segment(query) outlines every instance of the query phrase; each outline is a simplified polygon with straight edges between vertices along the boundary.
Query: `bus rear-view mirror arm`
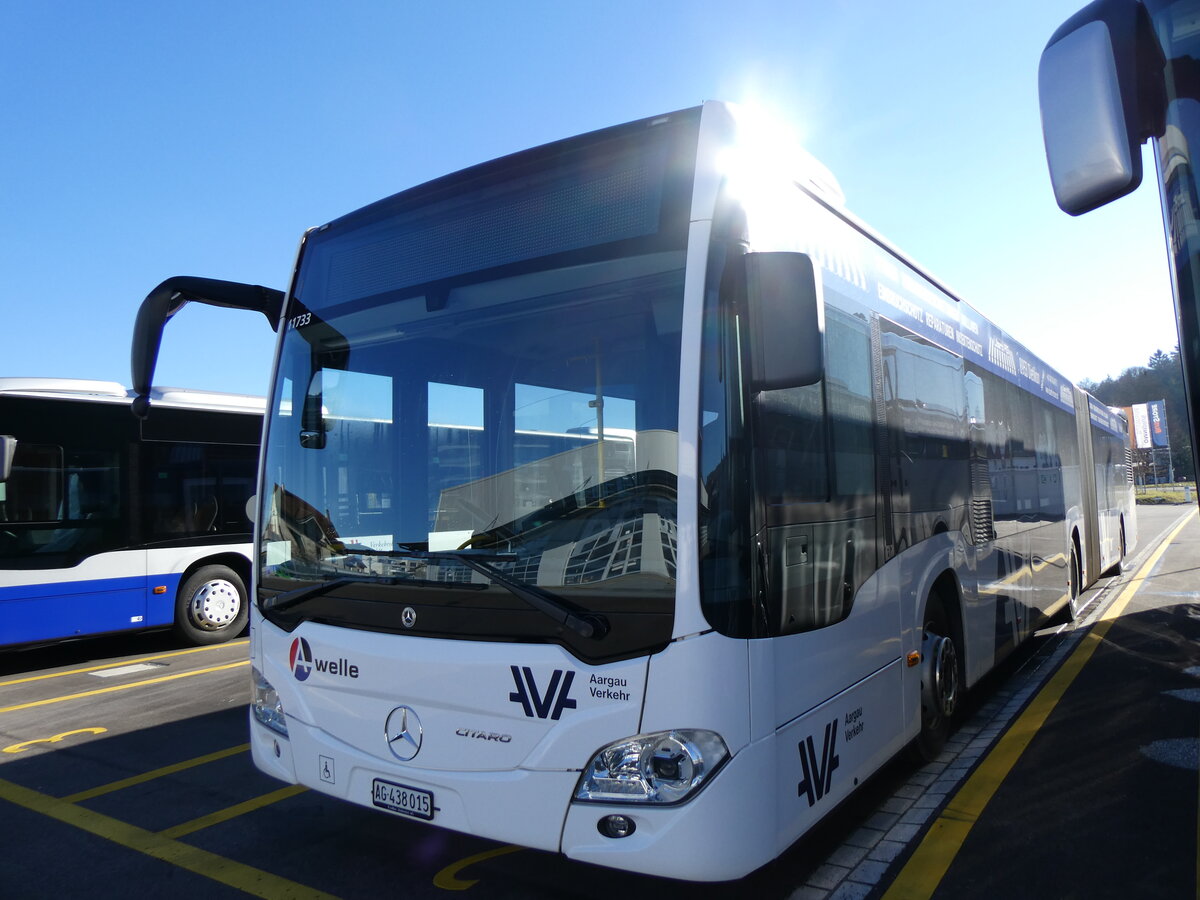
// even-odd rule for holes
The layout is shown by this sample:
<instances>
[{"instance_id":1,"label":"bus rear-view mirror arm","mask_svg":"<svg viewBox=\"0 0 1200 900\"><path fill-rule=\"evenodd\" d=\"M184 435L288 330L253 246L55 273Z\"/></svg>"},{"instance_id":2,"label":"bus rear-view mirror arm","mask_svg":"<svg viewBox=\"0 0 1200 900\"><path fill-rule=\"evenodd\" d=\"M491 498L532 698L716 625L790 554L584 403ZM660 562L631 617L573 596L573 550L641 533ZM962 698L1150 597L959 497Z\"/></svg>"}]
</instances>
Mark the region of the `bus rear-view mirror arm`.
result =
<instances>
[{"instance_id":1,"label":"bus rear-view mirror arm","mask_svg":"<svg viewBox=\"0 0 1200 900\"><path fill-rule=\"evenodd\" d=\"M752 363L750 386L753 393L814 384L823 376L823 305L817 271L810 257L797 252L766 252L745 254L747 314Z\"/></svg>"},{"instance_id":2,"label":"bus rear-view mirror arm","mask_svg":"<svg viewBox=\"0 0 1200 900\"><path fill-rule=\"evenodd\" d=\"M1142 173L1140 145L1149 138L1161 136L1165 128L1164 57L1145 6L1138 0L1097 0L1069 19L1052 36L1041 56L1038 79L1044 141L1051 180L1059 207L1073 216L1085 213L1129 193L1140 184Z\"/></svg>"},{"instance_id":3,"label":"bus rear-view mirror arm","mask_svg":"<svg viewBox=\"0 0 1200 900\"><path fill-rule=\"evenodd\" d=\"M199 302L216 306L262 312L273 329L277 330L284 300L283 292L262 286L189 276L177 276L165 280L150 292L141 304L136 318L131 350L132 385L136 395L133 404L133 413L143 419L149 411L149 397L163 330L167 321L189 302Z\"/></svg>"}]
</instances>

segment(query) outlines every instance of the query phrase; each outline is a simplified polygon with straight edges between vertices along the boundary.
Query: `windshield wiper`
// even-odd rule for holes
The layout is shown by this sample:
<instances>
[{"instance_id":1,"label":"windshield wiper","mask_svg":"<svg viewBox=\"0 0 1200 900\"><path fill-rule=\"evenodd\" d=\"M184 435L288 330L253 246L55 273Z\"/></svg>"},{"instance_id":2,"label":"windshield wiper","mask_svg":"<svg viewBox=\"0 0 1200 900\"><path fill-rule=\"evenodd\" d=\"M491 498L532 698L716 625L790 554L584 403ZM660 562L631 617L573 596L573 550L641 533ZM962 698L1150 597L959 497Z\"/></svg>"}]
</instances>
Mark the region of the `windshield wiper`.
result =
<instances>
[{"instance_id":1,"label":"windshield wiper","mask_svg":"<svg viewBox=\"0 0 1200 900\"><path fill-rule=\"evenodd\" d=\"M279 611L292 607L330 592L340 587L354 583L363 583L377 580L368 577L345 576L298 588L285 592L276 594L262 601L260 605L263 612Z\"/></svg>"},{"instance_id":2,"label":"windshield wiper","mask_svg":"<svg viewBox=\"0 0 1200 900\"><path fill-rule=\"evenodd\" d=\"M293 607L347 585L356 583L394 585L403 583L410 586L467 589L485 589L482 585L475 586L466 584L385 576L343 576L270 596L261 602L261 608L264 613L281 611Z\"/></svg>"},{"instance_id":3,"label":"windshield wiper","mask_svg":"<svg viewBox=\"0 0 1200 900\"><path fill-rule=\"evenodd\" d=\"M495 567L492 562L515 562L519 558L516 554L469 548L457 550L430 551L402 546L401 554L391 554L375 551L370 555L402 555L417 559L448 560L458 562L480 573L555 621L585 638L602 639L609 632L609 623L603 615L583 611L565 599L539 586L516 579Z\"/></svg>"}]
</instances>

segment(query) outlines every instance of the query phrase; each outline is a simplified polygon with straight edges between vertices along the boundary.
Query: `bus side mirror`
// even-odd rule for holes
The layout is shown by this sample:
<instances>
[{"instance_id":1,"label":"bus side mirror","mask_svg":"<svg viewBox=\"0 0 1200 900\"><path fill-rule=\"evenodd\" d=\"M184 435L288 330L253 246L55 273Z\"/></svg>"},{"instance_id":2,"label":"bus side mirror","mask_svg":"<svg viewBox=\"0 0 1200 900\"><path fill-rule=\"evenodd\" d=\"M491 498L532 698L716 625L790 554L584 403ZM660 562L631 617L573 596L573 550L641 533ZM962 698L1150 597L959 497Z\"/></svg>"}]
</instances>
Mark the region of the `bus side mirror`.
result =
<instances>
[{"instance_id":1,"label":"bus side mirror","mask_svg":"<svg viewBox=\"0 0 1200 900\"><path fill-rule=\"evenodd\" d=\"M17 440L14 436L8 435L0 435L0 483L6 482L10 478Z\"/></svg>"},{"instance_id":2,"label":"bus side mirror","mask_svg":"<svg viewBox=\"0 0 1200 900\"><path fill-rule=\"evenodd\" d=\"M300 426L300 445L306 449L325 449L327 428L324 416L323 382L322 369L317 369L312 375L304 398Z\"/></svg>"},{"instance_id":3,"label":"bus side mirror","mask_svg":"<svg viewBox=\"0 0 1200 900\"><path fill-rule=\"evenodd\" d=\"M809 255L792 252L747 253L743 258L745 263L748 325L751 354L750 388L755 392L810 385L820 380L823 373L823 307L817 272Z\"/></svg>"},{"instance_id":4,"label":"bus side mirror","mask_svg":"<svg viewBox=\"0 0 1200 900\"><path fill-rule=\"evenodd\" d=\"M1131 192L1142 182L1141 145L1148 138L1162 135L1165 125L1164 57L1144 6L1137 0L1096 0L1063 24L1050 39L1040 60L1038 82L1044 141L1051 180L1059 207L1073 216L1082 214Z\"/></svg>"}]
</instances>

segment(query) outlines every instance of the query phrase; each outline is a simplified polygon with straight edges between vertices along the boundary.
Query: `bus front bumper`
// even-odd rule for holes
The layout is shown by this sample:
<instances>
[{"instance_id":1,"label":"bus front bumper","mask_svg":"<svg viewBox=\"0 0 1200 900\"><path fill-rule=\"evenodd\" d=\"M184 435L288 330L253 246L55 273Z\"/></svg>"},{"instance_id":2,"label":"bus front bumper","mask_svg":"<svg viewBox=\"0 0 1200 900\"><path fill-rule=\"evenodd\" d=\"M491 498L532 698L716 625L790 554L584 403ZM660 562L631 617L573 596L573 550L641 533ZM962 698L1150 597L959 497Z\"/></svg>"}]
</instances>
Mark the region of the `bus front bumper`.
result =
<instances>
[{"instance_id":1,"label":"bus front bumper","mask_svg":"<svg viewBox=\"0 0 1200 900\"><path fill-rule=\"evenodd\" d=\"M775 797L762 772L772 771L775 741L769 738L742 749L692 799L673 806L571 802L580 774L578 770L445 771L392 765L349 746L315 728L289 717L287 738L259 723L250 713L251 748L255 765L267 774L364 807L388 810L376 800L376 790L398 789L431 798L431 818L417 812L403 817L490 839L563 854L572 859L608 867L691 881L720 881L741 877L780 853ZM613 815L622 815L635 826L626 837L606 837L601 821Z\"/></svg>"}]
</instances>

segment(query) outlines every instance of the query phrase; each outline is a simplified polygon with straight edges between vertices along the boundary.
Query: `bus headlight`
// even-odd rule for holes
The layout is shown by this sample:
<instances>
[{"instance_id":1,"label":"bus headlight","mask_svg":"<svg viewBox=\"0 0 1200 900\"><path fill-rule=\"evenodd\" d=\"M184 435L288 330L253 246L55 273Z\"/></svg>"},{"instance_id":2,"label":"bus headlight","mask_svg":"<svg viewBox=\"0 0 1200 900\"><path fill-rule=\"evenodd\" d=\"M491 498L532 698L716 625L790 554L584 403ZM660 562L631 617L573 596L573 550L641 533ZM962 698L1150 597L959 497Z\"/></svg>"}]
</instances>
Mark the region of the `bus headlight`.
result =
<instances>
[{"instance_id":1,"label":"bus headlight","mask_svg":"<svg viewBox=\"0 0 1200 900\"><path fill-rule=\"evenodd\" d=\"M717 733L703 730L681 729L670 731L639 735L608 745L595 754L582 774L575 793L575 800L603 802L671 804L685 800L711 776L729 756L725 743Z\"/></svg>"},{"instance_id":2,"label":"bus headlight","mask_svg":"<svg viewBox=\"0 0 1200 900\"><path fill-rule=\"evenodd\" d=\"M254 717L258 722L284 736L288 737L288 732L283 707L277 692L257 669L252 667L253 694L251 704Z\"/></svg>"}]
</instances>

